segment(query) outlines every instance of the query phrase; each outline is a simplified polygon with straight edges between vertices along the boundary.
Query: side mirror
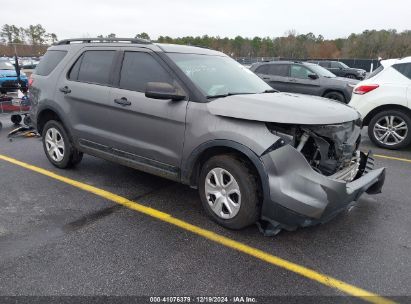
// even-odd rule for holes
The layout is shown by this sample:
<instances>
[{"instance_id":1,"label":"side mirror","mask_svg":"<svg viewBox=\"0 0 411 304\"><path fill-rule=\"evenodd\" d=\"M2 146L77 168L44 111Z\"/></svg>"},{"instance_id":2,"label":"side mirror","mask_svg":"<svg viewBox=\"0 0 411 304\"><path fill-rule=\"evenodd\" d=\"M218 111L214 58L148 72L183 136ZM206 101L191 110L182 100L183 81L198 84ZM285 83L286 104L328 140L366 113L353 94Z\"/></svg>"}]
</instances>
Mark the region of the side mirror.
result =
<instances>
[{"instance_id":1,"label":"side mirror","mask_svg":"<svg viewBox=\"0 0 411 304\"><path fill-rule=\"evenodd\" d=\"M313 80L318 79L319 78L317 74L308 74L308 77Z\"/></svg>"},{"instance_id":2,"label":"side mirror","mask_svg":"<svg viewBox=\"0 0 411 304\"><path fill-rule=\"evenodd\" d=\"M145 96L149 98L166 100L170 99L174 101L177 101L182 100L186 98L186 95L179 89L172 85L168 83L162 82L148 82L146 85Z\"/></svg>"}]
</instances>

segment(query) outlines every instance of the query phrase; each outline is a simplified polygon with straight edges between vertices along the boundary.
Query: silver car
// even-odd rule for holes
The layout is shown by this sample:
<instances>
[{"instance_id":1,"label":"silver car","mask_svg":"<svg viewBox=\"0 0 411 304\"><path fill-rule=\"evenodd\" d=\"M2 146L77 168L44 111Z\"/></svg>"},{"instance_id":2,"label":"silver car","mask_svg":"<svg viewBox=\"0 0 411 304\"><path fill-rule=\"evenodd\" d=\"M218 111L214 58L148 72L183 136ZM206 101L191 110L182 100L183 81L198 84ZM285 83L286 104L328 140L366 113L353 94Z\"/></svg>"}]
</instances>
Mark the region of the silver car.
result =
<instances>
[{"instance_id":1,"label":"silver car","mask_svg":"<svg viewBox=\"0 0 411 304\"><path fill-rule=\"evenodd\" d=\"M222 53L197 47L151 43L140 39L82 39L63 40L48 50L30 79L31 117L35 127L42 135L45 154L53 165L59 168L67 168L78 164L85 153L170 179L199 189L200 198L207 214L220 225L235 230L256 223L265 234L272 235L283 229L291 230L324 222L347 208L365 192L372 194L380 192L384 182L385 168L373 170L373 158L359 151L361 122L358 113L346 105L321 98L287 93L278 93L253 73Z\"/></svg>"}]
</instances>

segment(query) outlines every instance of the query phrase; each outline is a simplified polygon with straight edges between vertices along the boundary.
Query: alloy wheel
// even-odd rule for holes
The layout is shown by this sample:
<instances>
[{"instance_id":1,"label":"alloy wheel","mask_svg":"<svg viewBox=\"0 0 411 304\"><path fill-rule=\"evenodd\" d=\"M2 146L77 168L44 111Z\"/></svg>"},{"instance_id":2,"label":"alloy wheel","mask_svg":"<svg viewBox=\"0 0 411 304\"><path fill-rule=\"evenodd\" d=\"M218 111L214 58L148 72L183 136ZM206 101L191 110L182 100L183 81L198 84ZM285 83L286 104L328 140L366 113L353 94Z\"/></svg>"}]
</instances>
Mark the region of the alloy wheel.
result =
<instances>
[{"instance_id":1,"label":"alloy wheel","mask_svg":"<svg viewBox=\"0 0 411 304\"><path fill-rule=\"evenodd\" d=\"M376 140L382 144L390 146L393 145L397 145L401 143L407 137L408 131L408 125L401 117L393 115L384 116L376 122L373 128L374 138L375 136Z\"/></svg>"}]
</instances>

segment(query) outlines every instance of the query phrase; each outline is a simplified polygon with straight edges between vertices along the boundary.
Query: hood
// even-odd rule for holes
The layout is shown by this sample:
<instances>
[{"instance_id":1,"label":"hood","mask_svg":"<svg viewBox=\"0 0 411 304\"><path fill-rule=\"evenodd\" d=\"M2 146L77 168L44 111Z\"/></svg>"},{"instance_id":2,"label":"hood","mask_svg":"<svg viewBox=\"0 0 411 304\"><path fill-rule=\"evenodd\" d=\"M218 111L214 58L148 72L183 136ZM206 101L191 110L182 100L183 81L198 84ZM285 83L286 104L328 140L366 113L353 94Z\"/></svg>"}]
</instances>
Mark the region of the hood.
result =
<instances>
[{"instance_id":1,"label":"hood","mask_svg":"<svg viewBox=\"0 0 411 304\"><path fill-rule=\"evenodd\" d=\"M263 94L235 95L222 98L218 98L208 103L207 104L208 110L214 115L266 122L272 122L293 124L316 125L341 123L355 120L360 117L357 111L342 103L319 97L299 94L285 93L267 93Z\"/></svg>"}]
</instances>

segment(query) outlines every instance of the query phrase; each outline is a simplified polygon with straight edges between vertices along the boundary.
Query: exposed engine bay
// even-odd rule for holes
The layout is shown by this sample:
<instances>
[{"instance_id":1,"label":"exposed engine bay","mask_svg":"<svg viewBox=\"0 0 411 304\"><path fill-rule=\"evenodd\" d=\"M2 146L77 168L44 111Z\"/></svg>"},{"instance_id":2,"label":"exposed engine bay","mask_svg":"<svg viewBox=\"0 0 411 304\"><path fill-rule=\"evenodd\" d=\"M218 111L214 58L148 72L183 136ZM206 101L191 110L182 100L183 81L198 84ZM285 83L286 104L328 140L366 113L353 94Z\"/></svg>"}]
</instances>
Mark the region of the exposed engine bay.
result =
<instances>
[{"instance_id":1,"label":"exposed engine bay","mask_svg":"<svg viewBox=\"0 0 411 304\"><path fill-rule=\"evenodd\" d=\"M356 176L359 169L360 159L360 153L357 151L361 140L361 120L338 124L322 125L293 125L287 124L267 123L267 126L272 133L280 137L282 142L280 144L276 143L277 147L283 145L288 144L294 147L298 151L302 153L312 168L319 173L337 179L342 179L348 181L352 181Z\"/></svg>"}]
</instances>

